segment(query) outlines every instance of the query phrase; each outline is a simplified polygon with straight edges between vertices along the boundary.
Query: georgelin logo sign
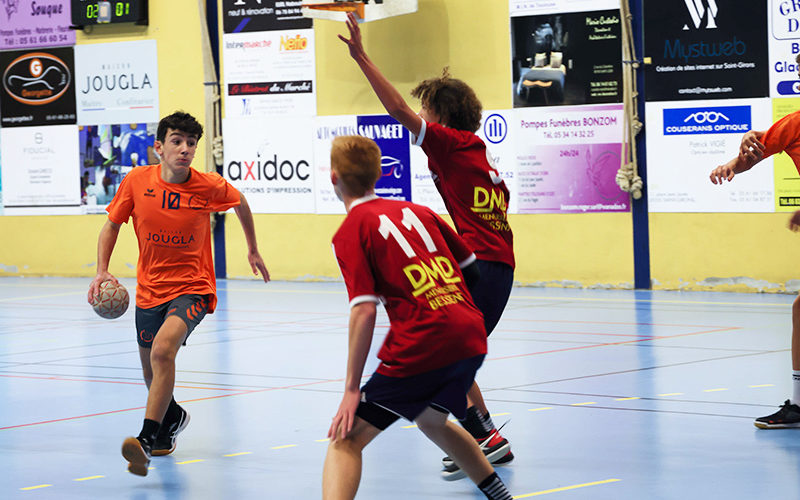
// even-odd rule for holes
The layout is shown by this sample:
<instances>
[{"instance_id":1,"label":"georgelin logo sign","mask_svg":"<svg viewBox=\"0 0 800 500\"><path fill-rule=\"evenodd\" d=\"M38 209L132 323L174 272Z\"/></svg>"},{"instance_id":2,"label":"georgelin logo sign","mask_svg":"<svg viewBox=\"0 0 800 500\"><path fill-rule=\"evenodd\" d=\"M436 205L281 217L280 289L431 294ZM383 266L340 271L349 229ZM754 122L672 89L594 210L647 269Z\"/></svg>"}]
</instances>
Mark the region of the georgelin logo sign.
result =
<instances>
[{"instance_id":1,"label":"georgelin logo sign","mask_svg":"<svg viewBox=\"0 0 800 500\"><path fill-rule=\"evenodd\" d=\"M684 0L695 29L700 29L704 18L708 21L707 22L704 29L713 29L717 28L716 21L716 17L718 13L718 8L715 0ZM682 29L686 31L690 29L687 23ZM707 5L703 5L705 1Z\"/></svg>"},{"instance_id":2,"label":"georgelin logo sign","mask_svg":"<svg viewBox=\"0 0 800 500\"><path fill-rule=\"evenodd\" d=\"M24 104L31 105L42 105L50 103L60 98L68 90L71 80L71 76L68 66L60 59L54 55L42 52L35 52L22 55L10 63L4 72L2 82L7 93L14 99Z\"/></svg>"}]
</instances>

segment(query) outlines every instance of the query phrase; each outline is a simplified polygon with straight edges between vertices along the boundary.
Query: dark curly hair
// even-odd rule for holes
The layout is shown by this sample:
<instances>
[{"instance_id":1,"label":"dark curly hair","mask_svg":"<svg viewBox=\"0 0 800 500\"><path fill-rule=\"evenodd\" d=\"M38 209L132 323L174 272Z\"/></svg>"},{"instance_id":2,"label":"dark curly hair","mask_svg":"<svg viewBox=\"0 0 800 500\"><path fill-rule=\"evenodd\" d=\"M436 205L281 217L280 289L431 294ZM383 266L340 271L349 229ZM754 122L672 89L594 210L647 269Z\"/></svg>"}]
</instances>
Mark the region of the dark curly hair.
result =
<instances>
[{"instance_id":1,"label":"dark curly hair","mask_svg":"<svg viewBox=\"0 0 800 500\"><path fill-rule=\"evenodd\" d=\"M433 78L422 81L411 91L411 95L420 99L423 107L427 108L438 115L442 124L453 129L475 132L479 129L481 120L482 104L471 87L461 80L453 78L449 75L449 68L445 66L440 77Z\"/></svg>"},{"instance_id":2,"label":"dark curly hair","mask_svg":"<svg viewBox=\"0 0 800 500\"><path fill-rule=\"evenodd\" d=\"M182 111L177 111L172 114L161 119L158 125L156 139L162 143L166 140L167 129L179 130L189 135L195 135L198 140L203 136L203 126L191 115Z\"/></svg>"}]
</instances>

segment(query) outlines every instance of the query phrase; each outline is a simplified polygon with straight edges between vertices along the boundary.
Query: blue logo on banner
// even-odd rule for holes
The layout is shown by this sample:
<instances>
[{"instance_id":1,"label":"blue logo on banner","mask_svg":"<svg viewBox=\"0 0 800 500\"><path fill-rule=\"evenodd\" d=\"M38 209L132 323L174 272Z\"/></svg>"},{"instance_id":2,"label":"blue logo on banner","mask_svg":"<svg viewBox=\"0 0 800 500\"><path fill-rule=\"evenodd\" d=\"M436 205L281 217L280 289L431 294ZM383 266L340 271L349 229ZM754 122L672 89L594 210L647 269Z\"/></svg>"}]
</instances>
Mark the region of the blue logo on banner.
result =
<instances>
[{"instance_id":1,"label":"blue logo on banner","mask_svg":"<svg viewBox=\"0 0 800 500\"><path fill-rule=\"evenodd\" d=\"M500 114L491 114L485 119L483 127L484 134L487 140L492 143L495 144L502 142L506 137L508 129L506 120Z\"/></svg>"},{"instance_id":2,"label":"blue logo on banner","mask_svg":"<svg viewBox=\"0 0 800 500\"><path fill-rule=\"evenodd\" d=\"M777 88L778 93L782 95L795 95L800 94L800 81L795 80L793 81L782 81L778 83Z\"/></svg>"},{"instance_id":3,"label":"blue logo on banner","mask_svg":"<svg viewBox=\"0 0 800 500\"><path fill-rule=\"evenodd\" d=\"M664 135L711 134L734 133L743 133L751 129L751 106L728 106L724 107L685 108L677 109L663 109Z\"/></svg>"},{"instance_id":4,"label":"blue logo on banner","mask_svg":"<svg viewBox=\"0 0 800 500\"><path fill-rule=\"evenodd\" d=\"M385 115L370 115L368 116L357 116L357 133L362 136L367 137L375 141L381 149L381 159L382 177L377 181L375 191L377 195L383 198L411 201L410 143L409 132L398 122L389 116Z\"/></svg>"}]
</instances>

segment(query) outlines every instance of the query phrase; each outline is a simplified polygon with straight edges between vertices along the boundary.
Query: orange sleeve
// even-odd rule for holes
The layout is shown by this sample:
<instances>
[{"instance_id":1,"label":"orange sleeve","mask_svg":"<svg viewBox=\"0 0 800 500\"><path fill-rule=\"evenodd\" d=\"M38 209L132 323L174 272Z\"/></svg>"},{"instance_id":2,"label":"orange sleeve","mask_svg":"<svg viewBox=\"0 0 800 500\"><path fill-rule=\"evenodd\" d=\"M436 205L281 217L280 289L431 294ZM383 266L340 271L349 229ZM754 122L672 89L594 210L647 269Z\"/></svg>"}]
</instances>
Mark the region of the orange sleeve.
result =
<instances>
[{"instance_id":1,"label":"orange sleeve","mask_svg":"<svg viewBox=\"0 0 800 500\"><path fill-rule=\"evenodd\" d=\"M764 158L784 151L794 158L800 153L800 110L785 116L773 124L763 137L762 142L766 147Z\"/></svg>"},{"instance_id":2,"label":"orange sleeve","mask_svg":"<svg viewBox=\"0 0 800 500\"><path fill-rule=\"evenodd\" d=\"M133 186L135 179L131 180L138 174L133 174L136 170L135 168L124 177L117 191L109 204L106 208L109 220L117 224L127 223L133 210L134 205L133 198Z\"/></svg>"},{"instance_id":3,"label":"orange sleeve","mask_svg":"<svg viewBox=\"0 0 800 500\"><path fill-rule=\"evenodd\" d=\"M225 211L240 204L240 194L238 190L221 176L216 173L209 173L207 178L209 182L209 209L212 211Z\"/></svg>"}]
</instances>

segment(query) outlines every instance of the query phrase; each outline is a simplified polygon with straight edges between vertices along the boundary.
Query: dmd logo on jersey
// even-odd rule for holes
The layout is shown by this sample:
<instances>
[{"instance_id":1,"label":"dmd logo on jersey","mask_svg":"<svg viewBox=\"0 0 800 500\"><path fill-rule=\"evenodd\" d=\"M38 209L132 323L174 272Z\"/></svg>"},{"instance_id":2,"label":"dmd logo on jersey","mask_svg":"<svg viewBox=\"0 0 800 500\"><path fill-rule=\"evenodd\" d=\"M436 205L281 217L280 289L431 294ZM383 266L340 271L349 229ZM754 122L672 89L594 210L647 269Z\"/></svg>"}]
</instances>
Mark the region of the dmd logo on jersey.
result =
<instances>
[{"instance_id":1,"label":"dmd logo on jersey","mask_svg":"<svg viewBox=\"0 0 800 500\"><path fill-rule=\"evenodd\" d=\"M668 109L663 109L664 135L714 134L725 133L742 133L751 129L751 106L729 106L727 107Z\"/></svg>"},{"instance_id":2,"label":"dmd logo on jersey","mask_svg":"<svg viewBox=\"0 0 800 500\"><path fill-rule=\"evenodd\" d=\"M42 105L50 103L61 97L68 90L71 80L70 71L66 64L59 58L43 52L33 52L19 57L10 63L3 74L3 85L7 93L14 99L22 103L30 105Z\"/></svg>"},{"instance_id":3,"label":"dmd logo on jersey","mask_svg":"<svg viewBox=\"0 0 800 500\"><path fill-rule=\"evenodd\" d=\"M508 129L507 123L503 116L497 114L493 114L488 116L484 122L483 129L486 139L493 144L497 144L503 141L506 137Z\"/></svg>"}]
</instances>

